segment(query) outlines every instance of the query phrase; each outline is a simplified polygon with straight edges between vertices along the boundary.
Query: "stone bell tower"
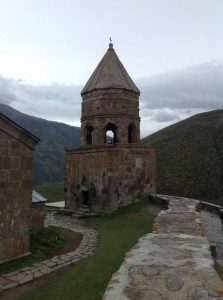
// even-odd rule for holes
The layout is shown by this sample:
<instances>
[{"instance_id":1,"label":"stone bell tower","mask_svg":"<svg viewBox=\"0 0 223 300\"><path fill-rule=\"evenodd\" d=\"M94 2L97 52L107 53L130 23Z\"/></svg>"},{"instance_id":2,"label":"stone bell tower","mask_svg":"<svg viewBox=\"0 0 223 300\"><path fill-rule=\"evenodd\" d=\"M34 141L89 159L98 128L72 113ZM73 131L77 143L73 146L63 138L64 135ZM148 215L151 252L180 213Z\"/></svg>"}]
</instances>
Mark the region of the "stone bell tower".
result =
<instances>
[{"instance_id":1,"label":"stone bell tower","mask_svg":"<svg viewBox=\"0 0 223 300\"><path fill-rule=\"evenodd\" d=\"M156 188L155 183L156 158L154 148L140 145L140 132L139 99L140 92L128 74L118 57L111 42L107 51L81 92L82 100L81 133L81 146L76 149L66 149L65 174L65 198L66 208L71 209L76 209L83 205L88 205L90 210L103 213L109 213L121 206L138 200L150 193L154 193Z\"/></svg>"},{"instance_id":2,"label":"stone bell tower","mask_svg":"<svg viewBox=\"0 0 223 300\"><path fill-rule=\"evenodd\" d=\"M140 92L130 77L116 54L111 42L108 50L95 70L83 89L81 93L83 101L82 106L81 131L81 141L82 145L90 144L103 145L106 143L106 132L109 131L113 132L113 137L112 144L118 144L139 143L140 139L139 97Z\"/></svg>"}]
</instances>

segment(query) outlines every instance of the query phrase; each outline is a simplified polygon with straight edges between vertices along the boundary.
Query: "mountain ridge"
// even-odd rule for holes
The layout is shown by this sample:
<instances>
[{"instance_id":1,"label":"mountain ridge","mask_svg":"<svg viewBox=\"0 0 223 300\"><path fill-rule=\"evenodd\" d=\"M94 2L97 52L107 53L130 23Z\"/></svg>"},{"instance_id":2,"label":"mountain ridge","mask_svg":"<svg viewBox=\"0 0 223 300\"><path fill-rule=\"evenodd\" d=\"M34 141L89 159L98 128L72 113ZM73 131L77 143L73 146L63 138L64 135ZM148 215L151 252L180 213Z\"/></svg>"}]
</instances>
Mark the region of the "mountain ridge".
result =
<instances>
[{"instance_id":1,"label":"mountain ridge","mask_svg":"<svg viewBox=\"0 0 223 300\"><path fill-rule=\"evenodd\" d=\"M219 109L212 111L198 114L184 120L171 125L143 139L142 143L153 146L157 149L157 176L158 192L171 195L188 197L220 203L223 199L223 109Z\"/></svg>"},{"instance_id":2,"label":"mountain ridge","mask_svg":"<svg viewBox=\"0 0 223 300\"><path fill-rule=\"evenodd\" d=\"M219 109L212 111L198 114L164 128L142 139L141 143L157 148L157 192L170 195L188 197L216 203L223 204L223 109ZM42 140L36 147L34 158L34 185L38 185L63 181L64 177L64 161L65 147L70 148L74 148L80 146L80 128L53 121L49 121L22 113L6 105L0 104L0 111L15 122Z\"/></svg>"},{"instance_id":3,"label":"mountain ridge","mask_svg":"<svg viewBox=\"0 0 223 300\"><path fill-rule=\"evenodd\" d=\"M45 120L41 118L36 117L27 115L18 111L11 107L0 103L0 112L1 112L8 117L28 131L36 136L42 140L36 145L34 155L34 177L33 181L34 185L39 185L45 183L51 183L61 181L63 181L64 177L63 170L64 172L64 163L65 147L73 148L80 146L80 128L57 122Z\"/></svg>"}]
</instances>

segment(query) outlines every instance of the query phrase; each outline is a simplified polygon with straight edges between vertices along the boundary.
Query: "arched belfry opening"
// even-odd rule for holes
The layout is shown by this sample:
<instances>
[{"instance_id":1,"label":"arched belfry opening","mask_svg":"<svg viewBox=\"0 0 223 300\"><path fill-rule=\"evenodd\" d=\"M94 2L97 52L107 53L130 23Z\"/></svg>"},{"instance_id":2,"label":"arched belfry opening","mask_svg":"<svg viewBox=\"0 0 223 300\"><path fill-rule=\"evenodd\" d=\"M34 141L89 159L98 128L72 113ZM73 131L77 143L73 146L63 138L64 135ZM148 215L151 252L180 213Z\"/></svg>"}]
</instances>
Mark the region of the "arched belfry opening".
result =
<instances>
[{"instance_id":1,"label":"arched belfry opening","mask_svg":"<svg viewBox=\"0 0 223 300\"><path fill-rule=\"evenodd\" d=\"M129 125L128 128L128 143L136 143L137 141L137 131L136 127L133 123Z\"/></svg>"},{"instance_id":2,"label":"arched belfry opening","mask_svg":"<svg viewBox=\"0 0 223 300\"><path fill-rule=\"evenodd\" d=\"M113 145L120 144L125 144L139 142L140 138L139 139L140 134L139 130L140 126L139 109L139 98L140 92L132 80L119 59L111 42L107 51L81 92L82 100L81 132L82 134L81 140L83 145L104 145L112 142ZM137 131L133 125L128 128L130 133L135 135L131 138L126 129L130 124L134 124L138 130ZM112 139L106 138L109 134L105 135L107 131L111 131ZM92 124L85 131L83 130L88 124Z\"/></svg>"},{"instance_id":3,"label":"arched belfry opening","mask_svg":"<svg viewBox=\"0 0 223 300\"><path fill-rule=\"evenodd\" d=\"M85 131L85 138L86 144L91 145L93 144L93 135L94 131L93 127L89 124L87 124Z\"/></svg>"},{"instance_id":4,"label":"arched belfry opening","mask_svg":"<svg viewBox=\"0 0 223 300\"><path fill-rule=\"evenodd\" d=\"M65 176L64 175L65 193L65 209L86 209L86 207L81 207L87 205L89 210L98 213L109 213L115 210L119 207L141 199L149 194L156 192L155 175L155 149L140 144L139 90L120 61L113 47L113 45L110 41L109 47L101 60L85 85L81 93L82 99L81 124L81 144L79 148L71 149L66 149Z\"/></svg>"},{"instance_id":5,"label":"arched belfry opening","mask_svg":"<svg viewBox=\"0 0 223 300\"><path fill-rule=\"evenodd\" d=\"M113 145L117 143L117 126L115 124L111 123L110 123L106 125L104 129L104 143L107 144L111 145L111 144Z\"/></svg>"}]
</instances>

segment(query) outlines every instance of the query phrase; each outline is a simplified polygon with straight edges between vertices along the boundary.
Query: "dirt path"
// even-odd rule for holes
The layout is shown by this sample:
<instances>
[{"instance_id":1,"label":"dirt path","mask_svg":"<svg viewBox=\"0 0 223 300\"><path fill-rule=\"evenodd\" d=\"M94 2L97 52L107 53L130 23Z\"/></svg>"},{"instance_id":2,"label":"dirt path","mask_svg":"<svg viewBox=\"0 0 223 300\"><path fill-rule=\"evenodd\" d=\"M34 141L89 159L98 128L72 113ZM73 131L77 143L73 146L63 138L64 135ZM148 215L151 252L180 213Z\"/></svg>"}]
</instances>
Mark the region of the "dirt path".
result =
<instances>
[{"instance_id":1,"label":"dirt path","mask_svg":"<svg viewBox=\"0 0 223 300\"><path fill-rule=\"evenodd\" d=\"M46 259L49 259L55 256L65 254L74 251L80 244L82 239L82 235L80 233L74 232L74 231L58 227L53 226L49 226L48 228L54 231L63 233L64 234L69 237L69 243L66 244L63 248L52 254L46 257Z\"/></svg>"}]
</instances>

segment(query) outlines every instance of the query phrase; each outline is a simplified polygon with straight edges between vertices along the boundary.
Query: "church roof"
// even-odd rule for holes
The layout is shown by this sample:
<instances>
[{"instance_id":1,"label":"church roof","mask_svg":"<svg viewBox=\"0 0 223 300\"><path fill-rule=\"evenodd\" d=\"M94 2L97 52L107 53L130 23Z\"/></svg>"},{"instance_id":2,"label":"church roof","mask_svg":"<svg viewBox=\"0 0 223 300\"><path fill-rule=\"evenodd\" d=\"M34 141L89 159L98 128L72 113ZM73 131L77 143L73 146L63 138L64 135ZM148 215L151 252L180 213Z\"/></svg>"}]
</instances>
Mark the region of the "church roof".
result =
<instances>
[{"instance_id":1,"label":"church roof","mask_svg":"<svg viewBox=\"0 0 223 300\"><path fill-rule=\"evenodd\" d=\"M140 93L139 89L136 86L128 74L113 48L113 43L109 43L109 48L100 62L82 90L81 94L97 89L116 88L122 88L130 90L135 92Z\"/></svg>"},{"instance_id":2,"label":"church roof","mask_svg":"<svg viewBox=\"0 0 223 300\"><path fill-rule=\"evenodd\" d=\"M32 203L42 202L46 202L47 200L44 196L34 190L32 192Z\"/></svg>"},{"instance_id":3,"label":"church roof","mask_svg":"<svg viewBox=\"0 0 223 300\"><path fill-rule=\"evenodd\" d=\"M39 141L40 143L40 139L13 121L5 115L4 114L0 112L0 131L2 131L6 133L6 134L10 136L29 147L30 147L33 151L35 146Z\"/></svg>"}]
</instances>

